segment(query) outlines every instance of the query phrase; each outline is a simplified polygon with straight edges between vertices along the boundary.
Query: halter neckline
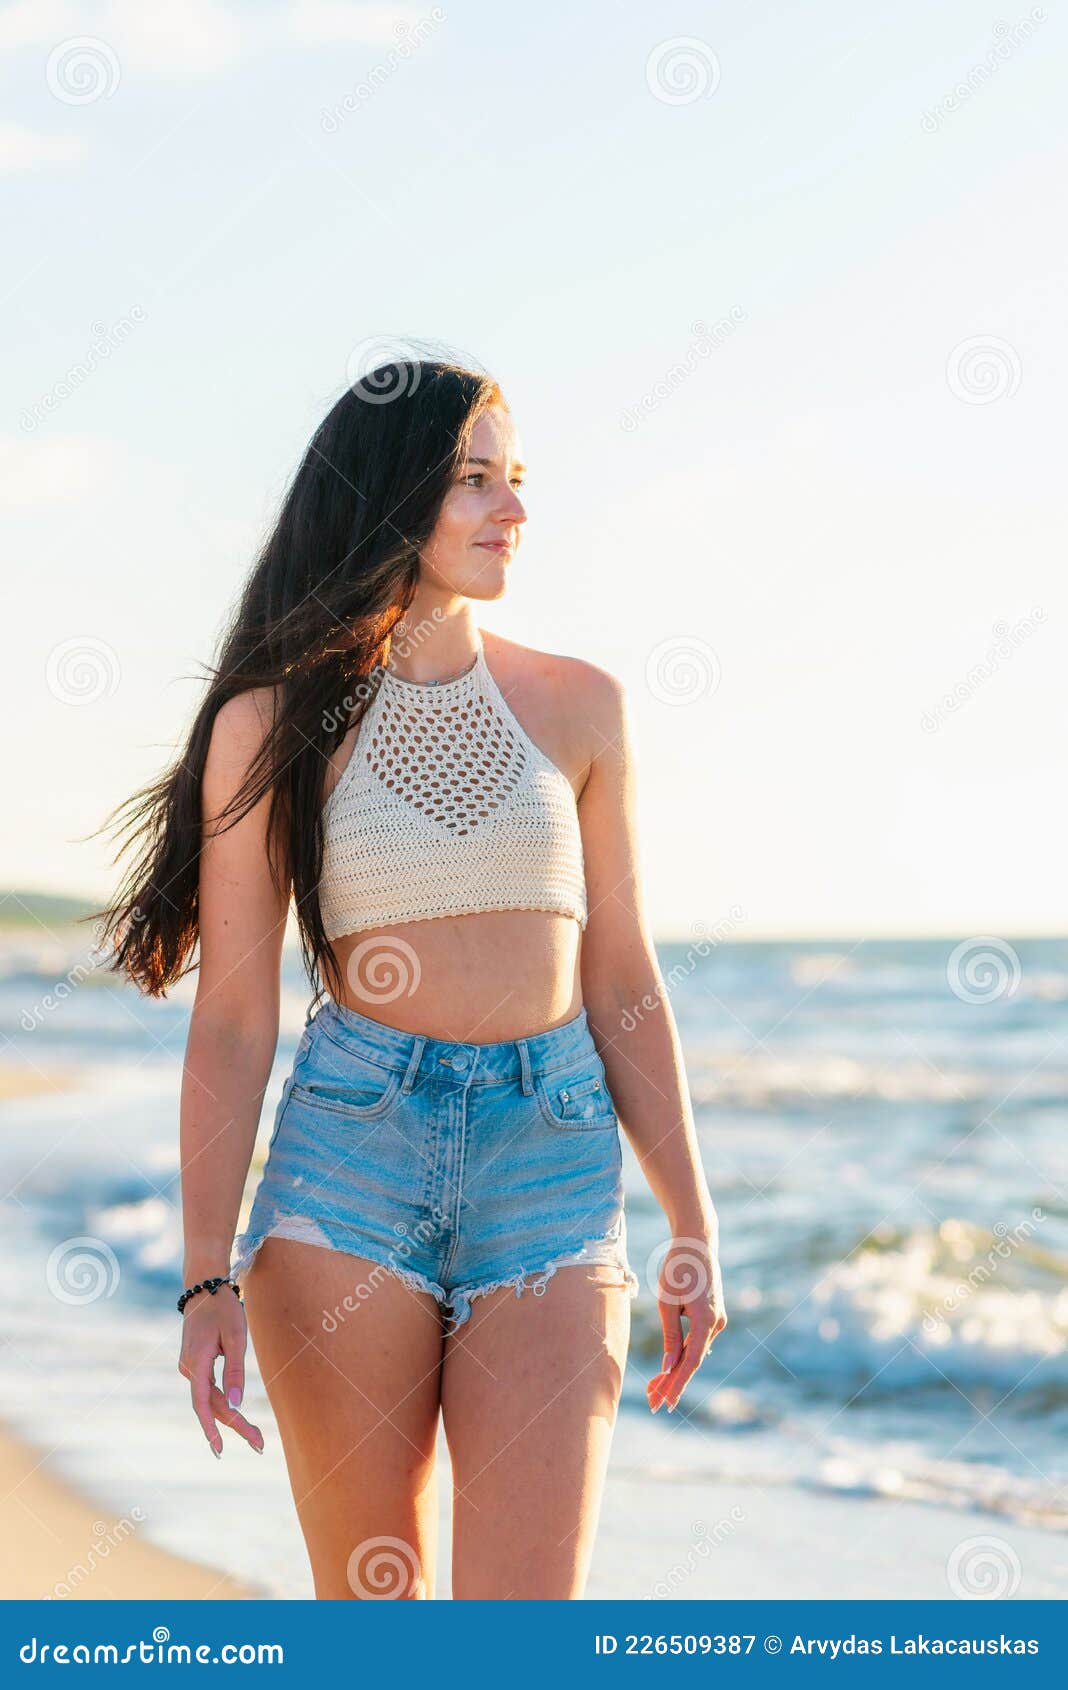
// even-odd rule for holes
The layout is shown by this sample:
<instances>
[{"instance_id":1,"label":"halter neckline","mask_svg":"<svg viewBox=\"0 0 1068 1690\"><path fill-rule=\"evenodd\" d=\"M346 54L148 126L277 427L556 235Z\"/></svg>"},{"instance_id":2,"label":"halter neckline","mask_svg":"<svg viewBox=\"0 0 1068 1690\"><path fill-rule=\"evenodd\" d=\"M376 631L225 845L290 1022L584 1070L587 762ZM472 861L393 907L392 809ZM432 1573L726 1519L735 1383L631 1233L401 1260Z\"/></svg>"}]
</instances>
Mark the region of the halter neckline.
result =
<instances>
[{"instance_id":1,"label":"halter neckline","mask_svg":"<svg viewBox=\"0 0 1068 1690\"><path fill-rule=\"evenodd\" d=\"M480 669L484 659L484 651L481 631L476 629L476 652L474 660L460 674L445 679L426 682L419 682L397 675L387 664L383 665L384 675L392 686L417 693L432 693L439 696L453 689L458 689L465 683Z\"/></svg>"}]
</instances>

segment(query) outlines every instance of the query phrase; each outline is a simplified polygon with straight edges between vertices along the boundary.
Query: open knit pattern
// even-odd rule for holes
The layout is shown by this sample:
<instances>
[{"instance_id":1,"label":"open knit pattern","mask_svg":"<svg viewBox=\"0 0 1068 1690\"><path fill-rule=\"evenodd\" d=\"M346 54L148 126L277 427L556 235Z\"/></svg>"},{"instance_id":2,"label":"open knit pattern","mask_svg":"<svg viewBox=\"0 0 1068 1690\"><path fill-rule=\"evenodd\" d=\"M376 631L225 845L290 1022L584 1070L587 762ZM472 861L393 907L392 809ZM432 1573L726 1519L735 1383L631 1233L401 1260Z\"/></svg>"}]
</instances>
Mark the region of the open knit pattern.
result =
<instances>
[{"instance_id":1,"label":"open knit pattern","mask_svg":"<svg viewBox=\"0 0 1068 1690\"><path fill-rule=\"evenodd\" d=\"M480 632L475 662L462 674L444 682L412 683L379 664L371 674L379 685L360 723L353 753L323 808L324 853L319 892L325 931L329 939L378 925L511 908L547 909L573 917L586 928L587 906L582 840L573 788L564 773L535 745L512 712L488 668Z\"/></svg>"}]
</instances>

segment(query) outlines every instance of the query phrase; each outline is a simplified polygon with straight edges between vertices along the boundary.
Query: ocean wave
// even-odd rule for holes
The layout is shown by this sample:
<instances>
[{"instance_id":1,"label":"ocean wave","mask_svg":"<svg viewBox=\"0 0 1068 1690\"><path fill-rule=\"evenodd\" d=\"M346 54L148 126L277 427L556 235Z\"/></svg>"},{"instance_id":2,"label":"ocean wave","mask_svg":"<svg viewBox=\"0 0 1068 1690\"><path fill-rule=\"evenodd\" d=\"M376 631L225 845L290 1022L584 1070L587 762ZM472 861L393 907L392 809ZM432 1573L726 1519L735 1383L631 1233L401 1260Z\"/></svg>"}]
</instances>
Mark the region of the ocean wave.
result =
<instances>
[{"instance_id":1,"label":"ocean wave","mask_svg":"<svg viewBox=\"0 0 1068 1690\"><path fill-rule=\"evenodd\" d=\"M813 1051L778 1057L754 1056L749 1046L707 1054L690 1068L689 1091L695 1107L729 1105L791 1109L830 1099L870 1099L891 1102L963 1102L1004 1096L1006 1082L1003 1070L984 1071L973 1066L937 1066L923 1058L907 1059L890 1052L882 1062ZM1020 1076L1013 1088L1013 1097L1019 1101L1050 1098L1061 1102L1068 1091L1068 1069L1051 1070L1047 1063L1040 1072Z\"/></svg>"},{"instance_id":2,"label":"ocean wave","mask_svg":"<svg viewBox=\"0 0 1068 1690\"><path fill-rule=\"evenodd\" d=\"M923 1386L969 1393L988 1389L1001 1398L1012 1392L1017 1407L1025 1391L1035 1407L1047 1411L1068 1403L1068 1264L1043 1241L1044 1211L1038 1209L1011 1227L999 1222L993 1230L953 1217L934 1227L916 1227L892 1248L874 1236L829 1269L765 1342L797 1379L844 1395L848 1386L882 1394Z\"/></svg>"}]
</instances>

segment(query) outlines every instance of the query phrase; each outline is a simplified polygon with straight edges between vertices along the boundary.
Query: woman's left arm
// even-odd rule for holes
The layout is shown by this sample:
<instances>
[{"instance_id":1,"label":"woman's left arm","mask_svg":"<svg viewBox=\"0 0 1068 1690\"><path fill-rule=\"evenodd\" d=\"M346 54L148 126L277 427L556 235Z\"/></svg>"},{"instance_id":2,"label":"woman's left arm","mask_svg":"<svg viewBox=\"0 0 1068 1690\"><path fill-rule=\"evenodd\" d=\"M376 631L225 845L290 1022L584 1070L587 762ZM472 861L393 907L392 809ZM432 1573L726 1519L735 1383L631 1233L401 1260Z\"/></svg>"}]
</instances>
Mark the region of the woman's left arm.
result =
<instances>
[{"instance_id":1,"label":"woman's left arm","mask_svg":"<svg viewBox=\"0 0 1068 1690\"><path fill-rule=\"evenodd\" d=\"M576 700L593 734L590 768L578 805L586 869L588 916L581 957L583 998L618 1116L671 1230L672 1242L659 1273L658 1299L665 1340L663 1368L648 1386L650 1406L672 1408L726 1320L718 1259L718 1220L700 1157L678 1031L646 918L637 831L635 772L627 697L622 683L606 671L584 663ZM690 1331L683 1338L680 1316L687 1316Z\"/></svg>"}]
</instances>

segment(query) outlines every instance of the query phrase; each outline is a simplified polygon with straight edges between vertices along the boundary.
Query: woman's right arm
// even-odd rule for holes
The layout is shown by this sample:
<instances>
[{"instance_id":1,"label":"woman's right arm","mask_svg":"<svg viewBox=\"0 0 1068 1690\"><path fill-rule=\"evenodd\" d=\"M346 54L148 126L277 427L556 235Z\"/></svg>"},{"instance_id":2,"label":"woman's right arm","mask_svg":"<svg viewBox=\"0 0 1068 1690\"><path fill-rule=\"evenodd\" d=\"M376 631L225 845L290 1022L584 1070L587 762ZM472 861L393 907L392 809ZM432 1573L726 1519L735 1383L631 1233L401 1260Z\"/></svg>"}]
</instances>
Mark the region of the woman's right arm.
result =
<instances>
[{"instance_id":1,"label":"woman's right arm","mask_svg":"<svg viewBox=\"0 0 1068 1690\"><path fill-rule=\"evenodd\" d=\"M288 879L281 894L274 888L268 868L266 827L271 794L267 793L236 824L214 823L240 787L262 743L272 701L268 689L257 689L228 700L215 718L203 775L202 832L199 884L199 973L185 1056L180 1109L180 1145L185 1287L228 1272L242 1196L278 1038L281 954L289 903ZM214 1451L221 1454L222 1440L216 1421L231 1427L260 1449L263 1436L226 1401L231 1391L243 1392L247 1331L243 1307L233 1291L222 1285L215 1294L199 1292L185 1304L179 1371L190 1380L193 1408ZM224 1355L223 1390L214 1385L214 1362Z\"/></svg>"}]
</instances>

